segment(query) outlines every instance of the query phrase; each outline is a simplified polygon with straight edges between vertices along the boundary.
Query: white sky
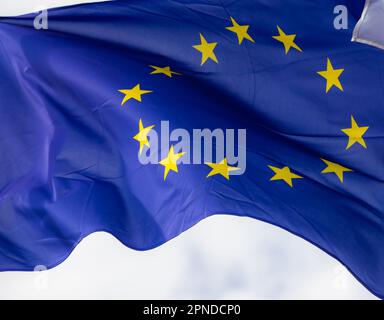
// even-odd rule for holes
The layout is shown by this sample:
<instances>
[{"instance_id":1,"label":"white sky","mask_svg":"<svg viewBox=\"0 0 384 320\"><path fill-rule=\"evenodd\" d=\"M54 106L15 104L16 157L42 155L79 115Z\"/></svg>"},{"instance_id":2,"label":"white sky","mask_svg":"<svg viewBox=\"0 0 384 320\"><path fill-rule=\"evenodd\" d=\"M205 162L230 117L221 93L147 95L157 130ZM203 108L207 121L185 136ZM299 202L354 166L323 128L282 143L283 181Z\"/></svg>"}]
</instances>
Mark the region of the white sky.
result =
<instances>
[{"instance_id":1,"label":"white sky","mask_svg":"<svg viewBox=\"0 0 384 320\"><path fill-rule=\"evenodd\" d=\"M83 299L234 299L238 298L247 299L373 299L374 297L361 285L336 261L308 243L278 228L250 219L225 216L216 216L208 219L160 248L146 252L137 252L127 248L110 235L103 233L94 234L84 240L64 263L55 269L41 273L0 273L0 299ZM40 8L85 2L73 0L0 0L0 16L21 14L35 11Z\"/></svg>"}]
</instances>

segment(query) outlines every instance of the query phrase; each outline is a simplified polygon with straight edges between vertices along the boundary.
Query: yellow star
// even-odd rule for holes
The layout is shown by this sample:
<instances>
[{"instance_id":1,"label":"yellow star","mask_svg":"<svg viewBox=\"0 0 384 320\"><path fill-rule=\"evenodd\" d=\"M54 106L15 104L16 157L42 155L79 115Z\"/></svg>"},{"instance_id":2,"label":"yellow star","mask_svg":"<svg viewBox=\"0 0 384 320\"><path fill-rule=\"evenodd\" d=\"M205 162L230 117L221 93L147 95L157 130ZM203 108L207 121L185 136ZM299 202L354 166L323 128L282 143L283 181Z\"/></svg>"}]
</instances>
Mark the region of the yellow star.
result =
<instances>
[{"instance_id":1,"label":"yellow star","mask_svg":"<svg viewBox=\"0 0 384 320\"><path fill-rule=\"evenodd\" d=\"M286 166L282 168L278 168L273 166L267 166L276 174L269 180L272 181L279 180L283 180L291 187L293 187L292 179L298 179L302 178L302 177L291 172L290 168Z\"/></svg>"},{"instance_id":2,"label":"yellow star","mask_svg":"<svg viewBox=\"0 0 384 320\"><path fill-rule=\"evenodd\" d=\"M137 84L136 86L131 89L123 89L118 91L122 93L125 95L123 100L121 104L123 106L128 100L133 99L134 99L140 102L142 101L142 97L140 97L144 94L147 94L152 92L154 91L146 90L141 90L140 85L141 84Z\"/></svg>"},{"instance_id":3,"label":"yellow star","mask_svg":"<svg viewBox=\"0 0 384 320\"><path fill-rule=\"evenodd\" d=\"M202 34L200 32L200 40L202 42L198 45L193 46L193 48L202 53L202 58L201 65L202 65L209 59L213 60L214 62L218 63L217 57L216 56L214 52L214 50L217 45L217 43L216 42L212 43L208 43Z\"/></svg>"},{"instance_id":4,"label":"yellow star","mask_svg":"<svg viewBox=\"0 0 384 320\"><path fill-rule=\"evenodd\" d=\"M154 125L146 127L143 126L142 119L140 119L139 124L139 133L132 139L134 139L139 142L140 142L140 153L141 155L144 147L145 146L150 147L148 139L148 135L151 130L155 127Z\"/></svg>"},{"instance_id":5,"label":"yellow star","mask_svg":"<svg viewBox=\"0 0 384 320\"><path fill-rule=\"evenodd\" d=\"M164 181L165 181L170 170L175 171L173 172L178 172L178 170L177 161L186 153L184 152L183 152L175 154L174 151L174 146L171 146L167 157L160 161L160 164L165 167L164 174Z\"/></svg>"},{"instance_id":6,"label":"yellow star","mask_svg":"<svg viewBox=\"0 0 384 320\"><path fill-rule=\"evenodd\" d=\"M343 87L339 79L339 78L344 71L344 69L334 69L332 64L329 58L327 58L327 70L318 72L319 75L326 79L326 93L328 93L330 89L334 86L343 91Z\"/></svg>"},{"instance_id":7,"label":"yellow star","mask_svg":"<svg viewBox=\"0 0 384 320\"><path fill-rule=\"evenodd\" d=\"M348 144L346 148L347 149L348 149L356 143L358 143L365 148L367 148L366 144L363 138L363 136L369 128L368 126L360 127L358 125L355 120L353 116L351 116L351 128L342 129L342 132L346 134L349 138Z\"/></svg>"},{"instance_id":8,"label":"yellow star","mask_svg":"<svg viewBox=\"0 0 384 320\"><path fill-rule=\"evenodd\" d=\"M170 78L172 78L172 75L182 75L179 73L175 72L171 70L169 66L161 67L156 66L152 65L149 66L154 69L150 74L163 74L169 77Z\"/></svg>"},{"instance_id":9,"label":"yellow star","mask_svg":"<svg viewBox=\"0 0 384 320\"><path fill-rule=\"evenodd\" d=\"M336 175L343 184L343 176L344 172L350 172L354 171L350 169L333 162L324 159L320 159L328 166L320 173L335 173Z\"/></svg>"},{"instance_id":10,"label":"yellow star","mask_svg":"<svg viewBox=\"0 0 384 320\"><path fill-rule=\"evenodd\" d=\"M206 165L213 169L211 171L207 176L207 178L212 176L220 174L228 180L229 180L229 172L239 170L239 168L231 166L228 166L227 158L225 158L219 163L206 163Z\"/></svg>"},{"instance_id":11,"label":"yellow star","mask_svg":"<svg viewBox=\"0 0 384 320\"><path fill-rule=\"evenodd\" d=\"M239 45L242 44L243 40L246 39L252 42L254 42L253 38L248 34L249 25L239 25L234 18L230 17L232 24L232 26L228 27L225 28L228 30L229 30L237 35Z\"/></svg>"},{"instance_id":12,"label":"yellow star","mask_svg":"<svg viewBox=\"0 0 384 320\"><path fill-rule=\"evenodd\" d=\"M296 37L296 34L288 35L278 26L277 27L279 34L278 36L273 36L274 39L284 44L285 52L287 55L291 48L293 48L301 52L302 52L302 50L294 41Z\"/></svg>"}]
</instances>

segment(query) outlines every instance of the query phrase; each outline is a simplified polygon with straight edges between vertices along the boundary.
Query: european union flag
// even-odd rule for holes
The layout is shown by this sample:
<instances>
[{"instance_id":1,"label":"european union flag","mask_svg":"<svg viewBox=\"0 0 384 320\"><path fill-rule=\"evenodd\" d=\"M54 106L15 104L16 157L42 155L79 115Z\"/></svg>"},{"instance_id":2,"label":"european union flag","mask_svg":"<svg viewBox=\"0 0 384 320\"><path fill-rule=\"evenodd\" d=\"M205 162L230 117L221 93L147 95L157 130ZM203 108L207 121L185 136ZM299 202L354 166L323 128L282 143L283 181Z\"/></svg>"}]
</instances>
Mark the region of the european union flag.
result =
<instances>
[{"instance_id":1,"label":"european union flag","mask_svg":"<svg viewBox=\"0 0 384 320\"><path fill-rule=\"evenodd\" d=\"M210 215L225 214L252 217L281 227L311 242L340 261L369 289L379 297L384 297L384 119L383 104L384 54L379 49L351 42L352 28L361 15L363 4L353 0L241 0L157 0L151 1L129 0L77 6L50 10L41 28L36 28L36 14L0 20L0 151L0 266L1 270L33 270L36 265L53 267L63 261L84 237L95 231L109 231L130 248L144 250L159 246ZM334 7L339 4L346 5L349 11L349 29L334 28Z\"/></svg>"}]
</instances>

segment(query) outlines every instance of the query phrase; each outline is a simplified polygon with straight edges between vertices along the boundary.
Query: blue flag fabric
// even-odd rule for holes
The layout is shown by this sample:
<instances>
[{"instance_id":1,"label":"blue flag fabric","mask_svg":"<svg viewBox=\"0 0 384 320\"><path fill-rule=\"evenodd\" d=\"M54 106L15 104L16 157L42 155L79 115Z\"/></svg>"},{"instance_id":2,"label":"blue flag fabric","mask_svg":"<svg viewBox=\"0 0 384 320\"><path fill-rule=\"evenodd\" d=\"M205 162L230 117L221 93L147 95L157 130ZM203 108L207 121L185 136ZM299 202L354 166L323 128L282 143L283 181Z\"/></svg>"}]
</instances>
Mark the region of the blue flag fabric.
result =
<instances>
[{"instance_id":1,"label":"blue flag fabric","mask_svg":"<svg viewBox=\"0 0 384 320\"><path fill-rule=\"evenodd\" d=\"M210 215L229 214L255 218L281 227L309 241L340 261L370 290L379 297L384 297L384 185L384 122L383 101L384 53L378 49L350 41L353 27L361 16L363 4L357 1L267 0L157 0L153 1L127 0L61 8L48 11L48 29L34 29L35 14L0 20L0 105L1 115L0 138L0 270L32 270L38 265L54 267L66 258L82 238L97 230L110 232L130 248L144 250L159 246ZM181 140L193 139L194 129L218 130L213 145L220 148L220 133L246 131L246 140L234 139L235 154L214 155L209 163L198 158L201 147L180 148ZM338 4L345 4L349 11L349 29L335 29L333 9ZM158 152L158 163L144 164L141 158ZM232 161L246 150L246 164ZM168 139L168 145L159 142ZM190 158L190 164L181 161Z\"/></svg>"}]
</instances>

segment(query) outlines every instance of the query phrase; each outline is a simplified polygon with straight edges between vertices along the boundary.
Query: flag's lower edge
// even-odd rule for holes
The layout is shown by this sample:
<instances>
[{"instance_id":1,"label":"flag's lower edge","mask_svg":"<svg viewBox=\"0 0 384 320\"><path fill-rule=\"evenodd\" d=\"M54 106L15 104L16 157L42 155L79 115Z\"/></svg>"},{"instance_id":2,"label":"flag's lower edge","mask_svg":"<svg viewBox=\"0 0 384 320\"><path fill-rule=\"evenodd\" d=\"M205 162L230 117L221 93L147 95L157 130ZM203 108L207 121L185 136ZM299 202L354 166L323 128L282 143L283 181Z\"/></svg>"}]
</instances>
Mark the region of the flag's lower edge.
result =
<instances>
[{"instance_id":1,"label":"flag's lower edge","mask_svg":"<svg viewBox=\"0 0 384 320\"><path fill-rule=\"evenodd\" d=\"M208 215L189 227L168 239L165 239L149 246L140 247L136 247L126 241L123 236L120 236L117 231L106 228L100 228L81 235L75 243L64 256L51 263L46 266L47 270L54 269L66 261L76 248L84 239L93 234L103 232L107 233L111 235L125 246L136 251L147 251L155 249L163 245L176 238L183 233L191 229L202 221L214 216L233 216L249 218L259 221L264 222L279 228L288 232L310 243L330 256L343 265L353 276L361 284L371 293L380 299L384 301L384 293L380 293L376 292L371 288L339 258L337 257L326 249L300 234L267 219L255 218L249 215L241 215L234 213L213 213ZM32 272L31 268L26 268L4 269L0 268L0 272Z\"/></svg>"}]
</instances>

